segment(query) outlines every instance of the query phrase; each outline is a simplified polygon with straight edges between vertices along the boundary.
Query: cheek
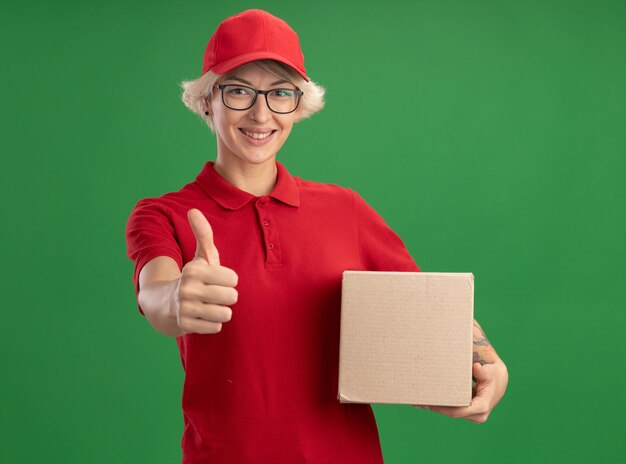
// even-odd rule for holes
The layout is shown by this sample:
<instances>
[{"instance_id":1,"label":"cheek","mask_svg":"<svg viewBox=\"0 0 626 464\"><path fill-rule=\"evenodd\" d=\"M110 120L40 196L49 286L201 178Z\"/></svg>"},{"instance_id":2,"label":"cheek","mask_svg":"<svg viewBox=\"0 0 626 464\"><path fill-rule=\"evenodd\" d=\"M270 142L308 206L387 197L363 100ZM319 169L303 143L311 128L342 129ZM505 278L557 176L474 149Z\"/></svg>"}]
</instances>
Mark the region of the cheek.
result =
<instances>
[{"instance_id":1,"label":"cheek","mask_svg":"<svg viewBox=\"0 0 626 464\"><path fill-rule=\"evenodd\" d=\"M282 130L285 135L289 135L293 127L293 122L289 122L291 123L287 123L283 124L282 129Z\"/></svg>"},{"instance_id":2,"label":"cheek","mask_svg":"<svg viewBox=\"0 0 626 464\"><path fill-rule=\"evenodd\" d=\"M215 127L220 129L221 132L229 131L233 127L234 121L232 121L228 114L224 113L223 108L216 108L216 111L213 112L213 122Z\"/></svg>"}]
</instances>

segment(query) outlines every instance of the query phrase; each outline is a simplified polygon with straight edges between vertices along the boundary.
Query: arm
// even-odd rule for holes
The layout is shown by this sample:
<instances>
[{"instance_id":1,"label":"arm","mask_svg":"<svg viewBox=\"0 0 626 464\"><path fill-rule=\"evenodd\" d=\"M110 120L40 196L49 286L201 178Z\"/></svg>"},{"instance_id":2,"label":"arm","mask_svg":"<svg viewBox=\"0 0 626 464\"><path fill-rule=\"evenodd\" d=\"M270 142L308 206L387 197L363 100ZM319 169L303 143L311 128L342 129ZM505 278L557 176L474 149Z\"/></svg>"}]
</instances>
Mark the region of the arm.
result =
<instances>
[{"instance_id":1,"label":"arm","mask_svg":"<svg viewBox=\"0 0 626 464\"><path fill-rule=\"evenodd\" d=\"M487 364L493 364L497 362L502 362L495 351L492 345L491 345L478 321L474 320L473 325L474 325L473 332L473 363L479 363L483 366Z\"/></svg>"},{"instance_id":2,"label":"arm","mask_svg":"<svg viewBox=\"0 0 626 464\"><path fill-rule=\"evenodd\" d=\"M430 410L455 418L462 418L477 423L484 423L493 409L503 396L508 384L508 370L485 335L479 323L474 319L473 340L473 377L476 383L474 397L469 407L414 406Z\"/></svg>"},{"instance_id":3,"label":"arm","mask_svg":"<svg viewBox=\"0 0 626 464\"><path fill-rule=\"evenodd\" d=\"M175 260L167 256L157 256L143 266L138 277L139 291L137 296L139 305L153 327L166 336L176 337L191 333L215 334L221 331L223 323L228 322L232 316L232 310L227 305L234 305L237 301L238 295L235 287L238 281L238 276L232 269L220 266L218 251L213 242L212 229L203 214L198 209L193 209L188 212L190 224L196 239L197 248L194 259L185 264L180 272Z\"/></svg>"},{"instance_id":4,"label":"arm","mask_svg":"<svg viewBox=\"0 0 626 464\"><path fill-rule=\"evenodd\" d=\"M175 305L175 293L181 274L177 264L172 258L165 256L159 256L146 263L141 270L139 277L139 287L138 302L151 325L159 332L167 336L176 337L185 333L178 326Z\"/></svg>"}]
</instances>

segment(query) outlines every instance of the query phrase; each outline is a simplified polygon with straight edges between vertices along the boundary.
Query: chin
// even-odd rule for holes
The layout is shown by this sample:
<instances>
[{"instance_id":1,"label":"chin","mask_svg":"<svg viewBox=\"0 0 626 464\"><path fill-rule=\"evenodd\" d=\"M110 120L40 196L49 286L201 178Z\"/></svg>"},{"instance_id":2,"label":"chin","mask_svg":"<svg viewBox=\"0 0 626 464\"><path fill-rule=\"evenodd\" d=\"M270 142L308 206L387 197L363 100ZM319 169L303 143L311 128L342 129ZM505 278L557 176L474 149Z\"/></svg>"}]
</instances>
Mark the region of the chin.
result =
<instances>
[{"instance_id":1,"label":"chin","mask_svg":"<svg viewBox=\"0 0 626 464\"><path fill-rule=\"evenodd\" d=\"M239 157L244 161L251 164L262 164L268 161L275 159L276 155L275 153L271 154L261 153L256 154L252 153Z\"/></svg>"}]
</instances>

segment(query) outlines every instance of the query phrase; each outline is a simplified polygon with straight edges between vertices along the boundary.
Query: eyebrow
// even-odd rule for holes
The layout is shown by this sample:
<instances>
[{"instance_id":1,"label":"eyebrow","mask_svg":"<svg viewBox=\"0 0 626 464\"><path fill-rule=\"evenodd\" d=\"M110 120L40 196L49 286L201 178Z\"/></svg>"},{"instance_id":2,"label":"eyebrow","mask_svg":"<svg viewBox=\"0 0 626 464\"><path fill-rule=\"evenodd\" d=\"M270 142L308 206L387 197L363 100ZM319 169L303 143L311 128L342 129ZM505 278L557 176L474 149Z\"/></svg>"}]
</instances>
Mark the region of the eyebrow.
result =
<instances>
[{"instance_id":1,"label":"eyebrow","mask_svg":"<svg viewBox=\"0 0 626 464\"><path fill-rule=\"evenodd\" d=\"M242 78L234 76L227 76L223 79L226 80L234 80L239 81L252 87L253 87L253 84L246 80ZM286 80L282 79L269 84L272 86L281 84L285 83L294 85L293 84Z\"/></svg>"}]
</instances>

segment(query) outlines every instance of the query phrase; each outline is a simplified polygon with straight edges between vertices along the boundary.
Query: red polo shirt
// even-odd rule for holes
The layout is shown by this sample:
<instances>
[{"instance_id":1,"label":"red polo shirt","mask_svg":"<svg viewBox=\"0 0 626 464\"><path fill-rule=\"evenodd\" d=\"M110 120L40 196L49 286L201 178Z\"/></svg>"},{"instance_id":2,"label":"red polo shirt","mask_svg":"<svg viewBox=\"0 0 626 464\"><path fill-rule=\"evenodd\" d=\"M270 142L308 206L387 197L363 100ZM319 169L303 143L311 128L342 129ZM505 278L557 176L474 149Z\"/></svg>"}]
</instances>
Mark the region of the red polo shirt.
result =
<instances>
[{"instance_id":1,"label":"red polo shirt","mask_svg":"<svg viewBox=\"0 0 626 464\"><path fill-rule=\"evenodd\" d=\"M382 457L376 422L370 406L366 404L341 404L338 400L338 360L341 284L343 270L419 271L401 239L357 193L348 188L295 178L277 161L277 182L271 194L258 197L238 189L220 176L209 160L194 181L176 192L140 200L131 212L126 229L128 256L135 264L133 282L137 293L139 272L145 263L158 256L170 256L181 267L195 256L196 244L186 213L191 207L200 209L210 222L222 265L233 269L239 276L237 303L232 306L233 315L218 334L190 334L177 338L185 374L182 403L185 426L182 439L183 463L290 463L382 463Z\"/></svg>"}]
</instances>

